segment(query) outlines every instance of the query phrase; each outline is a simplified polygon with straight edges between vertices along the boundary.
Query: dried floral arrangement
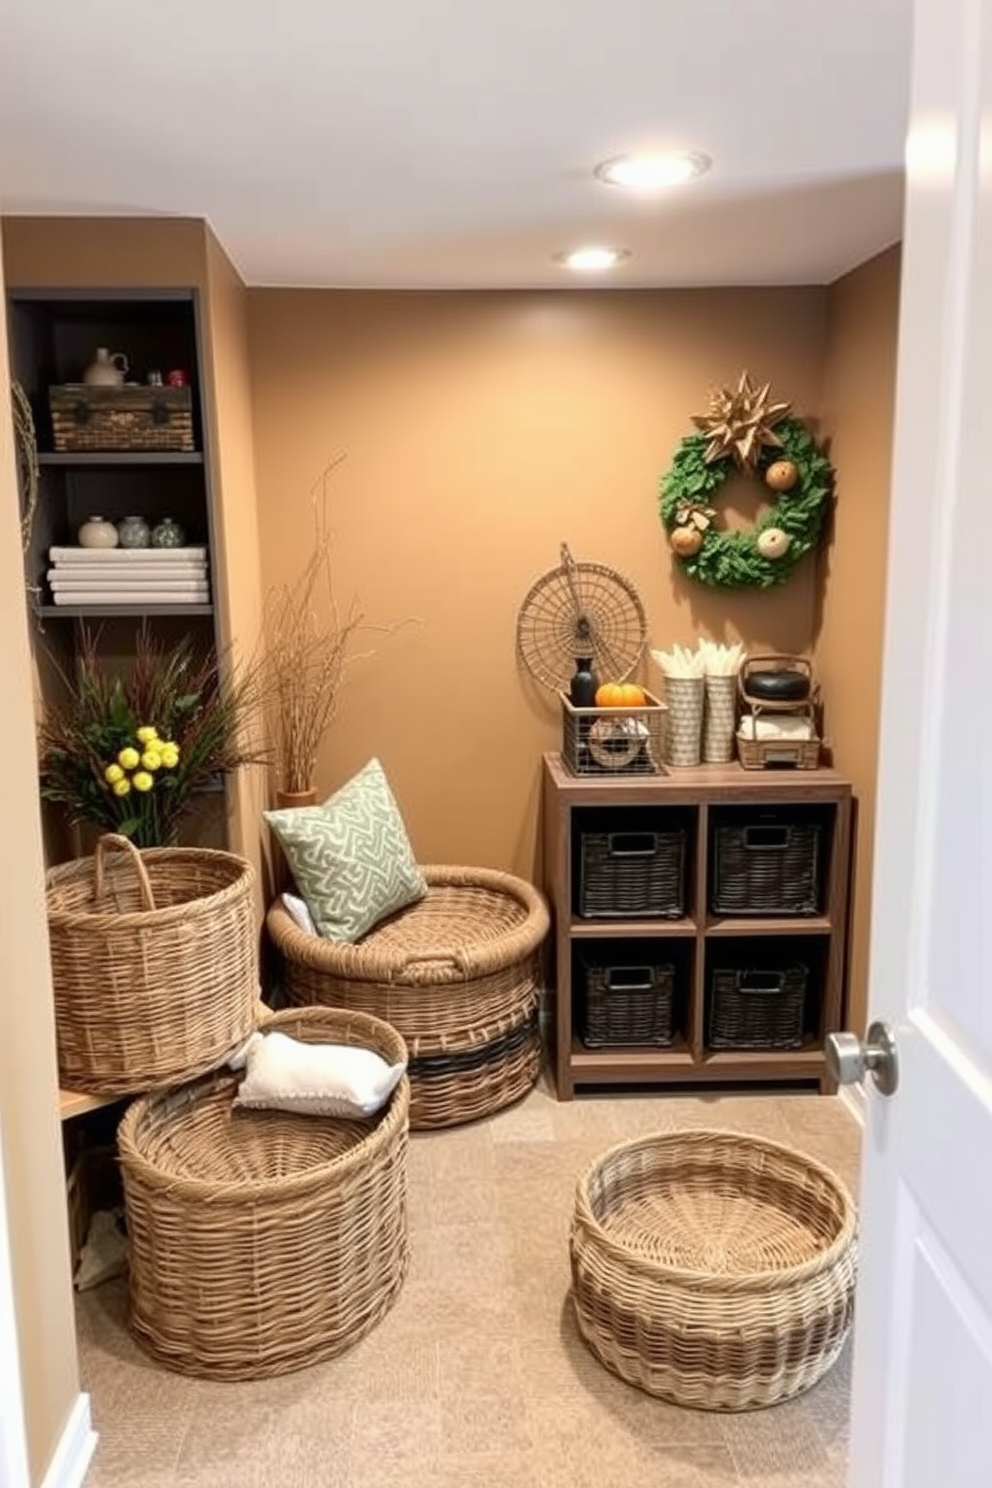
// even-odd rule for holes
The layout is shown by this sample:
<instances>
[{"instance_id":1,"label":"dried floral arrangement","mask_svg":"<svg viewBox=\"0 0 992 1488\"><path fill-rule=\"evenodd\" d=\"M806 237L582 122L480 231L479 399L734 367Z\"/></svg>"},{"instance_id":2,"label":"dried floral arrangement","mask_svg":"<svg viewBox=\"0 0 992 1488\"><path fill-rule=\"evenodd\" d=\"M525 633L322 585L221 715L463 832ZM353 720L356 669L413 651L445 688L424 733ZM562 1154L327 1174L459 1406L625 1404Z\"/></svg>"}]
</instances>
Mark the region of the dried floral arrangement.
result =
<instances>
[{"instance_id":1,"label":"dried floral arrangement","mask_svg":"<svg viewBox=\"0 0 992 1488\"><path fill-rule=\"evenodd\" d=\"M108 671L98 652L98 636L84 629L71 674L51 658L62 682L63 701L47 706L39 726L40 784L43 798L66 807L71 822L87 822L125 836L141 848L173 843L182 817L195 794L217 778L243 766L268 763L269 752L257 744L267 708L268 675L261 657L239 665L231 653L197 655L191 636L166 647L143 625L136 636L133 660L127 675Z\"/></svg>"}]
</instances>

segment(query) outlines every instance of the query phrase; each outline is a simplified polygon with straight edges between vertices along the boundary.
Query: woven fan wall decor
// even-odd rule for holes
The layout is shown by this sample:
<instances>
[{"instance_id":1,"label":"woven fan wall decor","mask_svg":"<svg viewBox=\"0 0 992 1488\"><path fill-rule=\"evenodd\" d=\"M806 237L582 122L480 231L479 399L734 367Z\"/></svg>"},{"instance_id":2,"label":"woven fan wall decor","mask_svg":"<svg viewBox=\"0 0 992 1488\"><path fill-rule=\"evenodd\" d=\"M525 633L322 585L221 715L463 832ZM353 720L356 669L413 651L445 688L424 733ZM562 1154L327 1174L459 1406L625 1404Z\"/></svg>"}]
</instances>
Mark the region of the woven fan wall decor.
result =
<instances>
[{"instance_id":1,"label":"woven fan wall decor","mask_svg":"<svg viewBox=\"0 0 992 1488\"><path fill-rule=\"evenodd\" d=\"M542 686L556 692L567 688L578 659L590 659L598 676L621 682L635 670L647 643L647 625L643 603L631 582L615 570L599 563L576 562L563 542L560 565L537 578L521 604L517 626L517 656L528 671Z\"/></svg>"}]
</instances>

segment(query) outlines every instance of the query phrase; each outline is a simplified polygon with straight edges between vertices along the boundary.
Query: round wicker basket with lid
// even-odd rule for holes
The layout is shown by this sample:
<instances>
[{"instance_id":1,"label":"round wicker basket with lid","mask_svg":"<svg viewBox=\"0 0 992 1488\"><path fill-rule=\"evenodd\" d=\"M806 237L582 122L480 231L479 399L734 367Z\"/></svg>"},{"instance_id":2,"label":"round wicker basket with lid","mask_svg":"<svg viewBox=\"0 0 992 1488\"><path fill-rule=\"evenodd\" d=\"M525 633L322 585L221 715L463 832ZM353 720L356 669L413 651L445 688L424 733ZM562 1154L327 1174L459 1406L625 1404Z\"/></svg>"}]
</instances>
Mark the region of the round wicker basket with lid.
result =
<instances>
[{"instance_id":1,"label":"round wicker basket with lid","mask_svg":"<svg viewBox=\"0 0 992 1488\"><path fill-rule=\"evenodd\" d=\"M377 925L355 945L333 941L299 930L278 897L266 916L269 935L283 958L283 985L291 1004L350 1007L389 1021L403 1036L410 1053L411 1128L438 1128L480 1119L523 1097L539 1077L541 1050L538 1026L539 951L550 926L544 897L527 881L494 869L454 866L425 866L428 895Z\"/></svg>"}]
</instances>

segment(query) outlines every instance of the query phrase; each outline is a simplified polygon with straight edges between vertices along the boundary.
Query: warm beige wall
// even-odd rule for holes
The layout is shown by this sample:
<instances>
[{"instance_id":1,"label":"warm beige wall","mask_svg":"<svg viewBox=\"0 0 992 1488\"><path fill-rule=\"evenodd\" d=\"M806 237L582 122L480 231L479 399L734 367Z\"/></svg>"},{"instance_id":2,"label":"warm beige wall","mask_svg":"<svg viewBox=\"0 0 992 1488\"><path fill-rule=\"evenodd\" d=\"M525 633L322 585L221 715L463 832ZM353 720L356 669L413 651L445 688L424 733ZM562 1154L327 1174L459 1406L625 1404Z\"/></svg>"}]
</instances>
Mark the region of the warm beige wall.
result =
<instances>
[{"instance_id":1,"label":"warm beige wall","mask_svg":"<svg viewBox=\"0 0 992 1488\"><path fill-rule=\"evenodd\" d=\"M535 577L556 565L562 539L577 558L609 564L630 576L646 601L652 645L691 642L698 633L744 638L757 648L807 649L817 606L812 563L782 590L760 595L710 591L676 577L657 513L657 481L712 385L733 380L745 366L805 415L816 415L821 385L825 292L814 288L731 291L430 294L258 290L249 294L256 467L264 583L290 577L304 560L311 526L309 492L326 464L342 450L348 457L330 481L340 599L357 592L370 620L417 619L356 668L320 763L319 789L332 790L374 753L384 760L421 859L491 864L527 874L534 872L540 755L560 742L557 711L523 682L514 655L517 608Z\"/></svg>"},{"instance_id":2,"label":"warm beige wall","mask_svg":"<svg viewBox=\"0 0 992 1488\"><path fill-rule=\"evenodd\" d=\"M577 557L609 563L631 576L647 603L651 643L691 642L698 633L745 639L753 648L815 650L837 762L853 778L862 804L853 961L854 1017L863 1011L898 265L895 252L883 255L828 290L406 294L258 290L247 293L252 387L250 418L244 355L245 290L207 228L197 220L10 219L5 224L8 279L22 285L197 285L203 294L225 562L221 575L223 627L245 647L254 644L261 593L302 563L311 526L310 491L325 465L342 450L348 458L330 481L341 601L357 592L371 621L417 620L391 639L366 638L378 654L356 666L321 761L319 787L329 791L375 752L384 758L422 858L485 862L534 872L539 755L559 742L556 711L520 677L513 658L516 609L534 577L555 565L563 538ZM810 563L785 589L763 595L708 591L678 579L657 518L657 480L712 384L732 379L744 365L831 436L839 477L836 533L819 577ZM258 850L256 793L249 787L236 799L233 834L253 859Z\"/></svg>"},{"instance_id":3,"label":"warm beige wall","mask_svg":"<svg viewBox=\"0 0 992 1488\"><path fill-rule=\"evenodd\" d=\"M247 290L212 232L207 228L205 242L206 284L202 301L206 382L211 443L210 456L214 497L215 538L221 558L216 566L223 641L233 644L235 661L248 664L259 645L262 628L262 609L258 521L254 467L247 322ZM257 873L257 906L260 916L263 903L261 811L265 804L266 778L262 769L242 772L230 793L231 808L230 839L232 845L254 863Z\"/></svg>"},{"instance_id":4,"label":"warm beige wall","mask_svg":"<svg viewBox=\"0 0 992 1488\"><path fill-rule=\"evenodd\" d=\"M98 218L8 217L3 220L5 278L8 284L24 288L76 288L80 287L165 288L201 285L204 276L205 226L201 220L158 218Z\"/></svg>"},{"instance_id":5,"label":"warm beige wall","mask_svg":"<svg viewBox=\"0 0 992 1488\"><path fill-rule=\"evenodd\" d=\"M823 402L824 420L838 477L832 539L824 556L825 581L822 617L815 645L816 666L827 705L826 725L834 746L836 765L852 779L860 807L851 950L849 1024L863 1030L866 1005L876 767L878 736L899 299L899 250L891 249L836 282L829 290Z\"/></svg>"},{"instance_id":6,"label":"warm beige wall","mask_svg":"<svg viewBox=\"0 0 992 1488\"><path fill-rule=\"evenodd\" d=\"M0 796L6 866L0 904L0 1021L0 1117L25 1409L31 1484L40 1484L78 1395L78 1373L72 1305L64 1178L57 1108L57 1080L38 793L24 788L36 775L30 663L10 418L0 417L0 651L4 658L5 720ZM0 315L0 408L10 407L5 319Z\"/></svg>"}]
</instances>

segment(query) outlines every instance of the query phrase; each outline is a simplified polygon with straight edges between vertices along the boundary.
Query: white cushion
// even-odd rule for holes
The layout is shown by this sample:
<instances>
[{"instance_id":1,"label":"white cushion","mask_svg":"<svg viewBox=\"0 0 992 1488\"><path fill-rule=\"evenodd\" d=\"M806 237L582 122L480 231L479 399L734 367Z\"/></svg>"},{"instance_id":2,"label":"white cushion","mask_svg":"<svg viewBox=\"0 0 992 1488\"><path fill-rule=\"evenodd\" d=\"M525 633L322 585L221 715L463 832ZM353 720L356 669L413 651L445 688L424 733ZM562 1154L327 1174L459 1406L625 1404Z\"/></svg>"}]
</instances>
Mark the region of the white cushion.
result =
<instances>
[{"instance_id":1,"label":"white cushion","mask_svg":"<svg viewBox=\"0 0 992 1488\"><path fill-rule=\"evenodd\" d=\"M300 930L312 935L317 935L318 933L308 905L302 897L288 892L282 892L282 902L287 912Z\"/></svg>"},{"instance_id":2,"label":"white cushion","mask_svg":"<svg viewBox=\"0 0 992 1488\"><path fill-rule=\"evenodd\" d=\"M279 1032L254 1033L242 1051L231 1062L233 1066L243 1063L247 1069L234 1101L235 1106L276 1109L313 1114L352 1117L370 1116L384 1106L405 1072L405 1061L391 1066L373 1050L355 1046L304 1043Z\"/></svg>"}]
</instances>

